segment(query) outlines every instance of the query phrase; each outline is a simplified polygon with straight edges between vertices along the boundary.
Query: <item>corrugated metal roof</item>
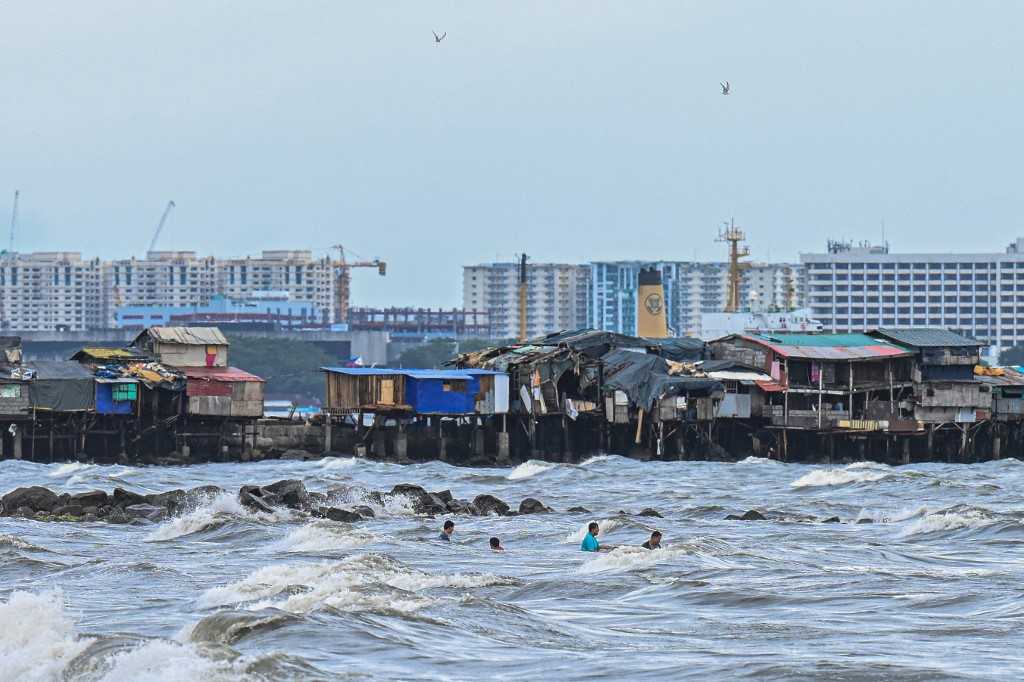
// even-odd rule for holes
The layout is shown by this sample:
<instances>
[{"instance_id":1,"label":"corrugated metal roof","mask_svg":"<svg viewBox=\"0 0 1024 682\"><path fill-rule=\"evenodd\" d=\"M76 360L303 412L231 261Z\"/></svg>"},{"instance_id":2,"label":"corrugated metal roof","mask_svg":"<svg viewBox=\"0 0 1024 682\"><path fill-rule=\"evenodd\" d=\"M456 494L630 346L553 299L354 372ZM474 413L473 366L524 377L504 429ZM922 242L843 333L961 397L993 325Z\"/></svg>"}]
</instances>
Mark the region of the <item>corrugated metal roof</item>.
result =
<instances>
[{"instance_id":1,"label":"corrugated metal roof","mask_svg":"<svg viewBox=\"0 0 1024 682\"><path fill-rule=\"evenodd\" d=\"M263 379L255 375L234 367L186 367L184 368L176 368L184 372L186 376L189 380L204 380L230 382L263 382Z\"/></svg>"},{"instance_id":2,"label":"corrugated metal roof","mask_svg":"<svg viewBox=\"0 0 1024 682\"><path fill-rule=\"evenodd\" d=\"M504 374L500 372L485 370L449 370L415 369L374 368L360 367L321 367L321 371L356 376L394 376L398 375L416 379L463 380L468 380L475 376Z\"/></svg>"},{"instance_id":3,"label":"corrugated metal roof","mask_svg":"<svg viewBox=\"0 0 1024 682\"><path fill-rule=\"evenodd\" d=\"M147 335L162 343L189 345L229 345L228 340L217 327L150 327L142 332L136 339Z\"/></svg>"},{"instance_id":4,"label":"corrugated metal roof","mask_svg":"<svg viewBox=\"0 0 1024 682\"><path fill-rule=\"evenodd\" d=\"M105 384L135 384L139 383L138 380L129 378L112 378L96 377L95 380L96 383Z\"/></svg>"},{"instance_id":5,"label":"corrugated metal roof","mask_svg":"<svg viewBox=\"0 0 1024 682\"><path fill-rule=\"evenodd\" d=\"M774 334L768 335L750 334L738 336L768 347L781 356L791 358L826 360L859 360L889 357L905 357L913 355L912 351L884 340L871 337L864 334Z\"/></svg>"},{"instance_id":6,"label":"corrugated metal roof","mask_svg":"<svg viewBox=\"0 0 1024 682\"><path fill-rule=\"evenodd\" d=\"M871 333L904 345L922 348L927 347L980 347L986 345L973 339L944 328L880 328Z\"/></svg>"}]
</instances>

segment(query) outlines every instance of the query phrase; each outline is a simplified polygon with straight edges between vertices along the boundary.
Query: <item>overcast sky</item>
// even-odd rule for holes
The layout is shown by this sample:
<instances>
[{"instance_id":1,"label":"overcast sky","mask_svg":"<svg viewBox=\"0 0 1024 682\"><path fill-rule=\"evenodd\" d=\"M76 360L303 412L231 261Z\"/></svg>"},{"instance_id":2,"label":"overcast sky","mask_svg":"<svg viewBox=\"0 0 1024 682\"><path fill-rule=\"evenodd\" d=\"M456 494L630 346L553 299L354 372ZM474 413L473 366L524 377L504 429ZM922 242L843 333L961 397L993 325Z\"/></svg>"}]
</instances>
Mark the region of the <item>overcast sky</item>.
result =
<instances>
[{"instance_id":1,"label":"overcast sky","mask_svg":"<svg viewBox=\"0 0 1024 682\"><path fill-rule=\"evenodd\" d=\"M279 248L325 249L335 243L390 263L386 279L366 269L354 276L354 305L455 305L461 302L461 265L527 252L536 261L723 258L725 248L713 241L719 222L735 216L758 259L797 259L799 251L821 251L828 237L880 240L883 226L894 251L1000 250L1024 229L1021 223L1024 32L1024 2L553 2L295 2L155 0L0 2L0 215L8 216L14 189L22 190L17 250L74 250L101 257L143 255L167 200L178 203L158 246L226 256ZM720 80L732 81L733 95L720 95ZM430 30L449 33L438 46Z\"/></svg>"}]
</instances>

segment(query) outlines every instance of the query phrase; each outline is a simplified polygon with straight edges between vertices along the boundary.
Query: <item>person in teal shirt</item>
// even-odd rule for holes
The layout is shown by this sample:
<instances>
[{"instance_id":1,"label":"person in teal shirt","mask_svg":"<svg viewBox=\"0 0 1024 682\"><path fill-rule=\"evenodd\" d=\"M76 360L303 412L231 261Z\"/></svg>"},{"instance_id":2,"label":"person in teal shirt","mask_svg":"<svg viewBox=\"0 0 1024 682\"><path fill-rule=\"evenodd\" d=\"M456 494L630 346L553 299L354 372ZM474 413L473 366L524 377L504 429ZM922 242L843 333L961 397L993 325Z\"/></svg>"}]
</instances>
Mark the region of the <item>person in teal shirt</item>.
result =
<instances>
[{"instance_id":1,"label":"person in teal shirt","mask_svg":"<svg viewBox=\"0 0 1024 682\"><path fill-rule=\"evenodd\" d=\"M590 552L598 552L600 549L600 544L596 537L599 533L599 526L597 522L590 522L588 526L588 531L583 540L580 547L581 551Z\"/></svg>"}]
</instances>

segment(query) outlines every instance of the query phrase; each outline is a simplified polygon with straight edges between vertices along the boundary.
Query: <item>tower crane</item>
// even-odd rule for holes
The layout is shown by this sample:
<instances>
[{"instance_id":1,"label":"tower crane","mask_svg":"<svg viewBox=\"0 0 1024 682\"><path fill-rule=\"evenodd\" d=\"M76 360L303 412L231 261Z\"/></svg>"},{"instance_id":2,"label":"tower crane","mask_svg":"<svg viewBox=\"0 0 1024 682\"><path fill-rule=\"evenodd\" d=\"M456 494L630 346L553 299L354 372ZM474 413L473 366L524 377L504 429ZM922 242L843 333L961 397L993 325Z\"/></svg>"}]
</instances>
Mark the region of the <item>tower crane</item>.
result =
<instances>
[{"instance_id":1,"label":"tower crane","mask_svg":"<svg viewBox=\"0 0 1024 682\"><path fill-rule=\"evenodd\" d=\"M346 261L345 247L337 243L330 248L338 250L338 259L332 264L337 271L337 303L335 313L335 321L339 323L347 323L350 304L350 296L351 268L357 268L372 267L377 269L380 276L385 276L387 268L386 263L378 259L354 261Z\"/></svg>"},{"instance_id":2,"label":"tower crane","mask_svg":"<svg viewBox=\"0 0 1024 682\"><path fill-rule=\"evenodd\" d=\"M172 209L176 206L175 202L171 199L168 203L161 217L148 249L147 253L152 251L155 249L156 245L167 219Z\"/></svg>"}]
</instances>

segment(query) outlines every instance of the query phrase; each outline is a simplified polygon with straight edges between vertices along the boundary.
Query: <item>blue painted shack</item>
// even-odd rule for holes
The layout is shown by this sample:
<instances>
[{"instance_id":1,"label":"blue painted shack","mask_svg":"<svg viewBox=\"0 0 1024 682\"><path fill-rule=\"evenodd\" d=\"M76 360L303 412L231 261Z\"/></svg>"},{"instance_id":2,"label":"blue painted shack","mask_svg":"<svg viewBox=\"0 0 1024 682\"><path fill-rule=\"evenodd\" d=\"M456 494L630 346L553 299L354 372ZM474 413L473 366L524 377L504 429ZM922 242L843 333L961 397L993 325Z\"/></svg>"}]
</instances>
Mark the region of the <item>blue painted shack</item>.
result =
<instances>
[{"instance_id":1,"label":"blue painted shack","mask_svg":"<svg viewBox=\"0 0 1024 682\"><path fill-rule=\"evenodd\" d=\"M129 415L135 414L139 395L139 382L133 379L121 378L106 378L96 377L95 409L98 414Z\"/></svg>"},{"instance_id":2,"label":"blue painted shack","mask_svg":"<svg viewBox=\"0 0 1024 682\"><path fill-rule=\"evenodd\" d=\"M500 372L480 370L438 370L350 367L323 367L326 377L326 408L329 413L342 414L361 411L380 413L403 412L413 415L469 415L502 414L508 412L508 375Z\"/></svg>"}]
</instances>

